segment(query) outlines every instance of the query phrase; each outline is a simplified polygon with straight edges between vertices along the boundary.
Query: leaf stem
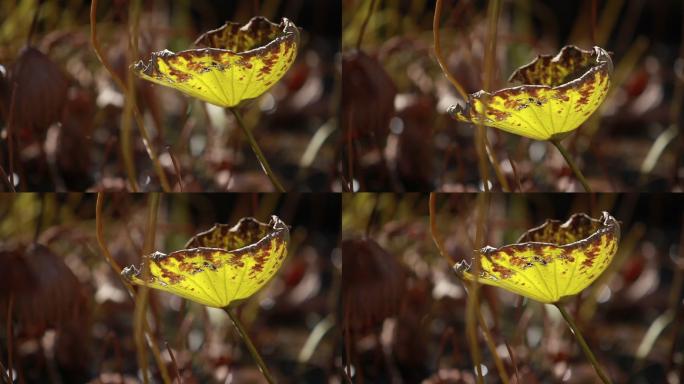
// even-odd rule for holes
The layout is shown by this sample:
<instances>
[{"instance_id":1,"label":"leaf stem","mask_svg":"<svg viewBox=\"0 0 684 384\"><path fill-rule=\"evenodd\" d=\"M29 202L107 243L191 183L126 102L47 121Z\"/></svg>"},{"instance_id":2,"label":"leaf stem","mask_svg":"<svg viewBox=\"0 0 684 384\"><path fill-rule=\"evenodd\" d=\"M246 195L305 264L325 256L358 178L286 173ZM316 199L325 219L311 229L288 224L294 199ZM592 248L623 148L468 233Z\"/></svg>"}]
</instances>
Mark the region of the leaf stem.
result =
<instances>
[{"instance_id":1,"label":"leaf stem","mask_svg":"<svg viewBox=\"0 0 684 384\"><path fill-rule=\"evenodd\" d=\"M241 338L247 347L251 355L255 361L265 379L267 380L269 384L272 384L276 382L268 370L266 365L261 356L252 342L244 327L238 317L227 307L221 308L227 313Z\"/></svg>"},{"instance_id":2,"label":"leaf stem","mask_svg":"<svg viewBox=\"0 0 684 384\"><path fill-rule=\"evenodd\" d=\"M235 117L238 124L244 133L265 174L267 175L277 190L282 193L286 191L270 167L269 163L263 154L259 146L250 129L245 125L240 112L235 108L229 108Z\"/></svg>"},{"instance_id":3,"label":"leaf stem","mask_svg":"<svg viewBox=\"0 0 684 384\"><path fill-rule=\"evenodd\" d=\"M597 360L590 348L586 342L579 329L572 318L559 303L553 303L558 309L571 330L576 339L584 353L593 366L597 374L604 384L612 384L612 382L603 370Z\"/></svg>"},{"instance_id":4,"label":"leaf stem","mask_svg":"<svg viewBox=\"0 0 684 384\"><path fill-rule=\"evenodd\" d=\"M449 70L444 57L442 53L440 39L440 33L439 28L442 11L442 0L436 0L435 9L433 19L433 36L435 57L443 73L450 82L455 88L464 101L468 99L468 94L465 89Z\"/></svg>"},{"instance_id":5,"label":"leaf stem","mask_svg":"<svg viewBox=\"0 0 684 384\"><path fill-rule=\"evenodd\" d=\"M369 4L368 12L364 20L357 38L356 46L356 50L360 50L363 38L369 21L372 15L376 2L376 0L372 0Z\"/></svg>"},{"instance_id":6,"label":"leaf stem","mask_svg":"<svg viewBox=\"0 0 684 384\"><path fill-rule=\"evenodd\" d=\"M581 171L577 166L572 159L570 155L567 151L562 145L559 140L555 140L551 139L553 140L549 140L560 152L578 180L579 180L586 192L593 192L587 181Z\"/></svg>"}]
</instances>

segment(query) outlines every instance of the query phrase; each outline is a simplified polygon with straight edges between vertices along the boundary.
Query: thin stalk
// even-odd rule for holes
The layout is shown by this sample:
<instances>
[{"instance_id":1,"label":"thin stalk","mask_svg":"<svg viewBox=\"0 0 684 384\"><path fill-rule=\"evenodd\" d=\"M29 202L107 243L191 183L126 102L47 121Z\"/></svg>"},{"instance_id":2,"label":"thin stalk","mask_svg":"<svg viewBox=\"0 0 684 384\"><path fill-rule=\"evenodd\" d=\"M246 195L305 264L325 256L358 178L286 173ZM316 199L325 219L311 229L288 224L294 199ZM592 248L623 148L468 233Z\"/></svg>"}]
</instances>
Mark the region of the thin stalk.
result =
<instances>
[{"instance_id":1,"label":"thin stalk","mask_svg":"<svg viewBox=\"0 0 684 384\"><path fill-rule=\"evenodd\" d=\"M96 207L96 213L95 217L96 221L96 239L99 246L108 263L113 269L117 276L121 276L120 275L122 268L113 257L109 251L104 240L104 230L103 226L102 213L104 202L104 193L101 192L97 194ZM132 291L131 287L126 281L122 279L122 281L129 290L129 292Z\"/></svg>"},{"instance_id":2,"label":"thin stalk","mask_svg":"<svg viewBox=\"0 0 684 384\"><path fill-rule=\"evenodd\" d=\"M493 148L490 143L488 138L485 134L485 148L488 155L489 156L489 160L493 167L496 176L498 180L501 185L503 192L511 192L510 186L508 182L499 165L499 162ZM512 160L509 160L511 164L513 164Z\"/></svg>"},{"instance_id":3,"label":"thin stalk","mask_svg":"<svg viewBox=\"0 0 684 384\"><path fill-rule=\"evenodd\" d=\"M167 146L167 151L170 157L177 177L177 182L181 193L182 191L183 193L183 180L182 176L181 169L177 160L176 157L172 151L171 146Z\"/></svg>"},{"instance_id":4,"label":"thin stalk","mask_svg":"<svg viewBox=\"0 0 684 384\"><path fill-rule=\"evenodd\" d=\"M286 191L272 170L267 160L263 154L259 146L250 129L246 127L240 112L234 108L229 108L235 117L238 124L244 133L265 174L267 175L277 190L282 193L286 192Z\"/></svg>"},{"instance_id":5,"label":"thin stalk","mask_svg":"<svg viewBox=\"0 0 684 384\"><path fill-rule=\"evenodd\" d=\"M6 329L7 337L8 359L8 369L9 383L13 383L13 330L12 315L14 303L14 293L10 292L9 302L8 303L7 320Z\"/></svg>"},{"instance_id":6,"label":"thin stalk","mask_svg":"<svg viewBox=\"0 0 684 384\"><path fill-rule=\"evenodd\" d=\"M469 283L464 281L464 285L470 285L470 289L467 302L467 311L466 328L468 341L470 345L470 353L476 370L477 380L479 384L484 383L481 367L481 355L477 338L477 330L478 322L476 313L481 315L479 311L479 303L477 297L478 286L476 282ZM436 218L436 195L433 191L429 196L429 209L430 231L434 242L439 251L440 255L447 261L447 265L451 267L453 263L447 254L444 245L444 238L437 227ZM489 332L482 320L481 327L485 336L488 340L488 345L494 345L493 341ZM505 378L499 372L503 382L507 383L508 376L504 372ZM495 348L491 353L498 359ZM499 367L497 362L497 368Z\"/></svg>"},{"instance_id":7,"label":"thin stalk","mask_svg":"<svg viewBox=\"0 0 684 384\"><path fill-rule=\"evenodd\" d=\"M98 0L92 0L90 11L91 43L98 59L110 74L115 82L128 98L132 92L123 81L115 73L112 66L104 57L97 37L97 22L96 17ZM139 130L144 145L159 179L162 188L164 192L171 192L168 180L160 163L156 154L151 146L151 141L146 129L140 112L136 104L132 102L133 111L133 115ZM134 191L138 189L137 182L128 175L131 186Z\"/></svg>"},{"instance_id":8,"label":"thin stalk","mask_svg":"<svg viewBox=\"0 0 684 384\"><path fill-rule=\"evenodd\" d=\"M136 102L136 97L135 92L130 92L124 100L124 105L123 112L121 116L121 148L124 165L127 173L128 178L134 192L138 190L136 171L132 141L132 137L133 107ZM138 46L137 41L139 17L139 1L131 1L129 7L129 12L132 22L129 22L129 58L136 58L138 55ZM126 89L133 89L134 85L134 80L132 71L127 71L126 76Z\"/></svg>"},{"instance_id":9,"label":"thin stalk","mask_svg":"<svg viewBox=\"0 0 684 384\"><path fill-rule=\"evenodd\" d=\"M361 50L360 49L362 42L367 26L368 23L372 15L376 2L376 0L371 0L366 17L365 18L361 27L358 38L357 37L356 48L357 50Z\"/></svg>"},{"instance_id":10,"label":"thin stalk","mask_svg":"<svg viewBox=\"0 0 684 384\"><path fill-rule=\"evenodd\" d=\"M12 91L8 121L7 132L8 145L9 177L9 182L12 188L12 192L16 192L14 185L14 135L13 131L14 119L13 115L14 115L16 95L17 84L15 83L13 84Z\"/></svg>"},{"instance_id":11,"label":"thin stalk","mask_svg":"<svg viewBox=\"0 0 684 384\"><path fill-rule=\"evenodd\" d=\"M146 323L146 307L149 295L149 289L147 285L142 285L136 296L134 314L134 336L137 352L138 363L142 372L143 378L143 382L147 383L149 379L149 369L145 345L145 336L144 323ZM145 238L143 246L143 255L149 255L152 251L154 247L157 222L158 209L160 201L160 193L150 193L148 199L148 208L147 226ZM146 257L143 257L142 267L143 281L148 281L149 277L149 265Z\"/></svg>"},{"instance_id":12,"label":"thin stalk","mask_svg":"<svg viewBox=\"0 0 684 384\"><path fill-rule=\"evenodd\" d=\"M498 28L498 20L501 10L501 0L490 0L487 9L487 33L485 42L484 65L484 90L491 91L493 80L493 74L496 58L496 48ZM485 101L481 118L478 119L477 130L475 137L477 151L479 160L479 169L482 180L484 192L489 192L489 172L485 159L487 155L487 128L482 122L485 115L488 102ZM494 167L499 167L498 163L491 162ZM490 155L494 153L490 149Z\"/></svg>"},{"instance_id":13,"label":"thin stalk","mask_svg":"<svg viewBox=\"0 0 684 384\"><path fill-rule=\"evenodd\" d=\"M468 98L467 93L463 87L449 71L441 51L440 37L439 30L442 7L442 0L437 0L435 6L435 10L433 18L433 35L435 54L439 65L446 77L454 86L463 99L467 102ZM479 172L483 180L483 184L485 192L489 192L488 174L488 170L486 162L487 157L486 148L486 138L485 127L480 124L477 127L477 131L475 136L476 146L478 157L478 164ZM493 166L498 166L498 164L493 164Z\"/></svg>"},{"instance_id":14,"label":"thin stalk","mask_svg":"<svg viewBox=\"0 0 684 384\"><path fill-rule=\"evenodd\" d=\"M586 342L579 329L572 318L565 310L562 306L557 303L553 303L558 309L568 325L584 353L593 366L597 374L604 384L612 384L612 382L603 370L597 360L590 348Z\"/></svg>"},{"instance_id":15,"label":"thin stalk","mask_svg":"<svg viewBox=\"0 0 684 384\"><path fill-rule=\"evenodd\" d=\"M489 349L496 366L499 376L503 384L508 384L510 381L508 374L506 370L503 362L497 352L496 343L495 345L494 339L487 325L481 312L479 309L476 313L478 318L478 322L481 329L487 345Z\"/></svg>"},{"instance_id":16,"label":"thin stalk","mask_svg":"<svg viewBox=\"0 0 684 384\"><path fill-rule=\"evenodd\" d=\"M8 384L12 384L12 382L9 377L8 374L8 370L2 363L1 358L0 360L0 376L4 381L4 382Z\"/></svg>"},{"instance_id":17,"label":"thin stalk","mask_svg":"<svg viewBox=\"0 0 684 384\"><path fill-rule=\"evenodd\" d=\"M432 191L429 195L429 212L430 230L433 241L437 247L441 256L446 260L448 266L452 268L453 262L449 257L444 247L444 239L441 233L437 228L436 207L436 193Z\"/></svg>"},{"instance_id":18,"label":"thin stalk","mask_svg":"<svg viewBox=\"0 0 684 384\"><path fill-rule=\"evenodd\" d=\"M439 65L442 71L447 78L456 89L464 101L468 99L468 95L464 88L453 75L449 71L441 51L440 37L439 30L442 8L442 0L437 0L436 2L433 20L433 35L435 55Z\"/></svg>"},{"instance_id":19,"label":"thin stalk","mask_svg":"<svg viewBox=\"0 0 684 384\"><path fill-rule=\"evenodd\" d=\"M2 167L0 164L0 178L2 179L3 183L7 185L7 190L12 192L16 192L13 185L10 184L9 177L8 175ZM2 155L0 153L0 159Z\"/></svg>"},{"instance_id":20,"label":"thin stalk","mask_svg":"<svg viewBox=\"0 0 684 384\"><path fill-rule=\"evenodd\" d=\"M467 335L474 360L477 375L478 383L484 383L484 381L480 366L482 358L477 337L477 314L480 310L479 297L479 290L480 286L479 282L476 278L475 280L467 282L468 288L468 294L466 310L466 325ZM488 214L489 194L489 189L485 187L485 192L477 195L477 220L475 238L475 249L481 248L484 242L485 234L485 221ZM481 262L479 257L476 257L473 264L474 275L478 276L481 269Z\"/></svg>"},{"instance_id":21,"label":"thin stalk","mask_svg":"<svg viewBox=\"0 0 684 384\"><path fill-rule=\"evenodd\" d=\"M132 287L121 275L121 267L114 259L109 251L104 239L104 231L102 217L102 213L104 202L104 194L100 192L97 195L95 220L96 218L96 236L97 242L108 263L129 293L129 297L135 302L136 294ZM145 332L148 336L147 340L150 345L156 363L164 383L168 384L172 383L165 364L161 357L161 353L155 339L152 334L147 319L143 324Z\"/></svg>"},{"instance_id":22,"label":"thin stalk","mask_svg":"<svg viewBox=\"0 0 684 384\"><path fill-rule=\"evenodd\" d=\"M437 61L444 75L454 87L464 101L468 101L468 95L464 88L451 72L449 70L443 55L441 48L441 41L439 32L442 9L442 0L437 0L433 19L433 30L434 50ZM509 192L510 188L507 181L502 172L495 154L485 134L484 141L485 139L485 151L488 155L489 160L493 167L498 180L501 185L504 192Z\"/></svg>"},{"instance_id":23,"label":"thin stalk","mask_svg":"<svg viewBox=\"0 0 684 384\"><path fill-rule=\"evenodd\" d=\"M137 182L135 166L133 161L130 143L130 116L132 113L132 106L131 101L126 98L122 118L121 147L123 160L128 180L131 188L133 192L139 192L139 187ZM96 16L98 0L93 0L91 4L90 16L91 28L91 43L95 52L97 57L104 67L112 76L114 80L124 93L127 93L127 85L117 76L109 63L101 53L101 49L97 35L97 23Z\"/></svg>"},{"instance_id":24,"label":"thin stalk","mask_svg":"<svg viewBox=\"0 0 684 384\"><path fill-rule=\"evenodd\" d=\"M485 69L484 86L486 91L491 91L493 80L493 74L496 63L496 49L498 29L498 21L501 10L502 4L501 0L490 0L488 7L488 25L485 54L484 58L485 62ZM498 161L487 137L487 127L478 125L478 129L481 129L483 137L482 150L489 155L489 160L502 187L505 192L509 192L510 188L507 181L502 172ZM488 187L486 184L488 174L484 173L485 191Z\"/></svg>"},{"instance_id":25,"label":"thin stalk","mask_svg":"<svg viewBox=\"0 0 684 384\"><path fill-rule=\"evenodd\" d=\"M172 365L176 373L176 377L177 379L179 384L183 383L182 382L178 365L172 350L169 345L167 341L165 344L167 351L168 352L172 362Z\"/></svg>"},{"instance_id":26,"label":"thin stalk","mask_svg":"<svg viewBox=\"0 0 684 384\"><path fill-rule=\"evenodd\" d=\"M579 180L586 192L593 192L587 181L581 171L577 166L572 159L570 155L567 151L562 145L559 140L550 140L551 143L557 148L564 158L566 162L571 169L578 180Z\"/></svg>"},{"instance_id":27,"label":"thin stalk","mask_svg":"<svg viewBox=\"0 0 684 384\"><path fill-rule=\"evenodd\" d=\"M347 129L347 159L348 163L347 167L349 176L348 177L348 192L354 192L354 157L353 138L352 129L350 125ZM350 121L351 121L353 110L352 108L350 111Z\"/></svg>"},{"instance_id":28,"label":"thin stalk","mask_svg":"<svg viewBox=\"0 0 684 384\"><path fill-rule=\"evenodd\" d=\"M45 0L39 0L35 11L29 31L27 38L26 44L28 47L32 47L32 38L35 32L37 26L37 22L42 5L44 1Z\"/></svg>"},{"instance_id":29,"label":"thin stalk","mask_svg":"<svg viewBox=\"0 0 684 384\"><path fill-rule=\"evenodd\" d=\"M266 365L261 356L252 342L251 339L245 329L238 317L227 307L224 307L223 310L227 313L230 318L252 357L255 361L259 369L264 377L268 382L270 384L276 383L276 382L268 370Z\"/></svg>"}]
</instances>

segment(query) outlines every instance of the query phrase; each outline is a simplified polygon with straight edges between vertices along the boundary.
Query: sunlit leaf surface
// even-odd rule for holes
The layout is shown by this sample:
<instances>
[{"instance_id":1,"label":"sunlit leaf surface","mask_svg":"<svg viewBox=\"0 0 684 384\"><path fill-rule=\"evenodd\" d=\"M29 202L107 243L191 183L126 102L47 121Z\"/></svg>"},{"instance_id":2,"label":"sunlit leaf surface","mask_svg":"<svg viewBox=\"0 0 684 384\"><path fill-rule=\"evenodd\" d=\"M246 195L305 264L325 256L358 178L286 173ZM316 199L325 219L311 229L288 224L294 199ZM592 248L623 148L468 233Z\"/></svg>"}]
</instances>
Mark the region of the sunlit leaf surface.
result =
<instances>
[{"instance_id":1,"label":"sunlit leaf surface","mask_svg":"<svg viewBox=\"0 0 684 384\"><path fill-rule=\"evenodd\" d=\"M544 303L554 303L564 297L579 293L599 277L611 262L617 250L620 236L620 228L618 222L605 211L601 219L593 219L584 214L575 214L564 223L551 219L541 226L530 230L523 235L516 244L508 245L499 248L485 247L479 251L481 266L478 282L499 287ZM467 279L474 280L471 263L461 262L454 268Z\"/></svg>"},{"instance_id":2,"label":"sunlit leaf surface","mask_svg":"<svg viewBox=\"0 0 684 384\"><path fill-rule=\"evenodd\" d=\"M286 256L289 239L289 228L277 217L273 215L270 223L266 224L251 218L245 218L233 227L217 223L212 229L194 236L188 243L185 249L167 254L156 252L147 258L150 268L147 283L143 280L142 267L131 266L124 269L121 274L132 283L147 286L169 292L211 307L224 307L235 301L248 298L266 284L277 272Z\"/></svg>"},{"instance_id":3,"label":"sunlit leaf surface","mask_svg":"<svg viewBox=\"0 0 684 384\"><path fill-rule=\"evenodd\" d=\"M541 55L531 63L516 70L509 80L523 85L503 89L490 93L482 91L469 95L466 107L454 106L449 108L448 113L458 120L475 124L479 123L515 134L538 140L560 139L580 126L604 101L610 88L610 78L613 68L612 60L604 49L595 46L590 52L573 46L566 46L554 57L547 55Z\"/></svg>"},{"instance_id":4,"label":"sunlit leaf surface","mask_svg":"<svg viewBox=\"0 0 684 384\"><path fill-rule=\"evenodd\" d=\"M243 101L259 97L278 81L288 70L296 58L299 39L299 32L296 26L284 17L280 24L275 24L262 17L256 17L244 26L229 22L220 28L207 32L198 38L195 43L198 48L174 53L167 50L153 53L151 59L146 62L141 61L133 66L133 70L138 76L155 83L174 88L188 95L222 107L234 107Z\"/></svg>"}]
</instances>

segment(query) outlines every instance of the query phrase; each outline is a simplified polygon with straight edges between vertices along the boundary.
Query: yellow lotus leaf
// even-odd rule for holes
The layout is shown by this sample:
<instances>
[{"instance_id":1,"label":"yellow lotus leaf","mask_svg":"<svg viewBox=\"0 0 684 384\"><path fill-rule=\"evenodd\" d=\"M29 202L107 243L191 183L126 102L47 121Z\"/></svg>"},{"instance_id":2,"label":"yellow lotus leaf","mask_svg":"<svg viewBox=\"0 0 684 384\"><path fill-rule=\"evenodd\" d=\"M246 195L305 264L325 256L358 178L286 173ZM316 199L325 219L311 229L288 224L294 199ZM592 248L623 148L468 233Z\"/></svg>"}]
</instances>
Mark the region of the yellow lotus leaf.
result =
<instances>
[{"instance_id":1,"label":"yellow lotus leaf","mask_svg":"<svg viewBox=\"0 0 684 384\"><path fill-rule=\"evenodd\" d=\"M601 219L594 219L584 214L575 214L564 223L554 220L549 220L544 224L527 232L514 244L503 246L499 248L485 247L478 252L481 263L478 281L483 284L499 287L520 295L545 303L554 303L567 296L575 295L583 290L598 278L608 266L616 253L620 236L620 228L618 222L604 211ZM471 263L463 261L455 266L456 271L468 280L475 280Z\"/></svg>"},{"instance_id":2,"label":"yellow lotus leaf","mask_svg":"<svg viewBox=\"0 0 684 384\"><path fill-rule=\"evenodd\" d=\"M275 24L262 17L255 17L245 25L229 22L217 29L208 32L199 37L194 44L199 48L174 53L168 50L153 53L149 61L135 63L132 68L137 75L149 81L176 89L188 95L222 107L234 107L246 100L253 99L263 94L285 74L296 58L299 41L299 31L295 25L284 17L280 24Z\"/></svg>"},{"instance_id":3,"label":"yellow lotus leaf","mask_svg":"<svg viewBox=\"0 0 684 384\"><path fill-rule=\"evenodd\" d=\"M122 275L133 284L144 285L172 293L208 306L220 308L227 306L235 301L248 298L265 285L277 272L286 256L289 239L289 228L278 217L273 216L268 224L260 222L252 218L243 218L233 227L223 224L217 224L208 231L198 234L189 241L184 249L167 254L157 252L147 257L149 268L148 280L144 281L142 267L129 266L122 271Z\"/></svg>"},{"instance_id":4,"label":"yellow lotus leaf","mask_svg":"<svg viewBox=\"0 0 684 384\"><path fill-rule=\"evenodd\" d=\"M605 100L611 84L610 77L613 70L612 60L604 49L595 46L590 52L570 45L564 47L556 56L546 55L539 56L531 63L516 70L509 80L523 85L503 89L490 93L482 91L469 95L466 107L456 106L449 107L448 113L457 120L497 128L507 132L537 140L557 140L561 139L580 126L601 104Z\"/></svg>"}]
</instances>

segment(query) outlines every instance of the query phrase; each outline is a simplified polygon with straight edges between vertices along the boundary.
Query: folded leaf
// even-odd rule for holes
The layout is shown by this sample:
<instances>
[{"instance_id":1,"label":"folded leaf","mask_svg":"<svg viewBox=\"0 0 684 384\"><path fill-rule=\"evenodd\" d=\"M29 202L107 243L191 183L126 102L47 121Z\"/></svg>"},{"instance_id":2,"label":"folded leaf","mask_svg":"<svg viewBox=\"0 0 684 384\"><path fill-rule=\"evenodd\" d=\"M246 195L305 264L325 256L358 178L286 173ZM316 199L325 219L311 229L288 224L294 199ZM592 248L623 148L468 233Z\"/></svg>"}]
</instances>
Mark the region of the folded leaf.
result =
<instances>
[{"instance_id":1,"label":"folded leaf","mask_svg":"<svg viewBox=\"0 0 684 384\"><path fill-rule=\"evenodd\" d=\"M288 70L296 58L299 39L299 32L296 26L284 17L280 24L275 24L262 17L256 17L244 26L230 22L218 29L207 32L198 38L195 43L200 48L187 50L176 53L166 50L154 53L148 62L139 61L132 68L137 75L149 81L176 89L188 95L222 107L233 107L244 101L260 96L278 81Z\"/></svg>"},{"instance_id":2,"label":"folded leaf","mask_svg":"<svg viewBox=\"0 0 684 384\"><path fill-rule=\"evenodd\" d=\"M517 294L545 303L557 302L564 297L574 295L582 291L598 278L608 266L616 253L620 236L620 228L618 222L605 211L601 219L594 219L584 214L575 214L564 223L551 219L541 226L530 230L521 237L517 243L496 248L484 247L478 253L481 265L478 281L483 284L496 286ZM476 280L471 263L461 262L455 266L456 271L468 280Z\"/></svg>"},{"instance_id":3,"label":"folded leaf","mask_svg":"<svg viewBox=\"0 0 684 384\"><path fill-rule=\"evenodd\" d=\"M612 60L606 51L598 46L589 51L583 50L573 46L566 46L554 57L547 55L538 56L533 62L516 70L509 80L523 85L506 88L491 93L482 91L469 95L466 107L452 106L448 109L448 113L457 120L497 128L507 132L538 140L561 139L580 126L604 101L610 88L610 78L613 68Z\"/></svg>"},{"instance_id":4,"label":"folded leaf","mask_svg":"<svg viewBox=\"0 0 684 384\"><path fill-rule=\"evenodd\" d=\"M277 272L286 256L289 239L289 228L277 217L273 215L270 223L266 224L251 218L245 218L233 227L217 223L212 229L194 236L188 243L185 249L166 254L156 252L146 258L149 269L148 279L144 281L143 265L126 267L121 274L133 284L143 285L169 292L211 307L225 307L236 301L248 298L265 285Z\"/></svg>"}]
</instances>

